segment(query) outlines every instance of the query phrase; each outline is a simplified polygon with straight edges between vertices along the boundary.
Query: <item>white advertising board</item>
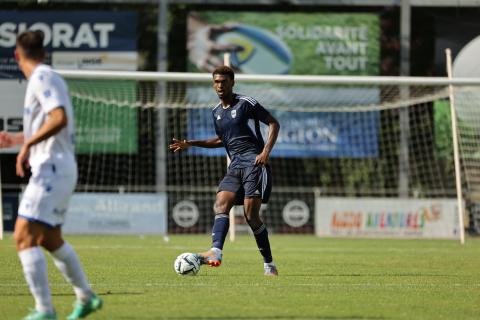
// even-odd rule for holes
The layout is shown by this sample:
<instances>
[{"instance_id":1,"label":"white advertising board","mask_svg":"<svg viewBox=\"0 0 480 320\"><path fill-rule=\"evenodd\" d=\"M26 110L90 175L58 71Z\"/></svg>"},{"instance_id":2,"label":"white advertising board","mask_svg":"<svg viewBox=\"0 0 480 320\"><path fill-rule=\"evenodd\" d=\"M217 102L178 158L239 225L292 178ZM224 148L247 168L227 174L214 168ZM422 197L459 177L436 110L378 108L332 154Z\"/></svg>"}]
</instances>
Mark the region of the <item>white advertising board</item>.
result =
<instances>
[{"instance_id":1,"label":"white advertising board","mask_svg":"<svg viewBox=\"0 0 480 320\"><path fill-rule=\"evenodd\" d=\"M315 198L315 232L317 236L347 237L424 238L458 239L459 233L456 199L411 199L367 198Z\"/></svg>"},{"instance_id":2,"label":"white advertising board","mask_svg":"<svg viewBox=\"0 0 480 320\"><path fill-rule=\"evenodd\" d=\"M0 131L19 132L23 131L23 115L24 99L27 83L27 81L23 80L21 81L17 79L0 79L0 95L2 98L2 103L0 109ZM16 148L0 149L0 153L17 153L20 147L14 147Z\"/></svg>"},{"instance_id":3,"label":"white advertising board","mask_svg":"<svg viewBox=\"0 0 480 320\"><path fill-rule=\"evenodd\" d=\"M62 229L64 233L71 234L167 234L167 193L145 194L94 193L75 193L70 200L69 207L66 218L66 222Z\"/></svg>"}]
</instances>

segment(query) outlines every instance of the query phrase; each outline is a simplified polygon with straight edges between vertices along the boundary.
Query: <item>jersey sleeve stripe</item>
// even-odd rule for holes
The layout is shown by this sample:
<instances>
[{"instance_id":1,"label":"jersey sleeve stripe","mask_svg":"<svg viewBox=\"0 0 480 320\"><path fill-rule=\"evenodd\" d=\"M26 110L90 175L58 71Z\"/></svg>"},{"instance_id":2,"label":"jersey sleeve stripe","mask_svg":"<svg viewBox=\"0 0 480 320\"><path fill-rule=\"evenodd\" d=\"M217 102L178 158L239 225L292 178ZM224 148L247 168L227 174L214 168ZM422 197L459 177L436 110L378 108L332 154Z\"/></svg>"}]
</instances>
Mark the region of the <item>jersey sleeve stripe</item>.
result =
<instances>
[{"instance_id":1,"label":"jersey sleeve stripe","mask_svg":"<svg viewBox=\"0 0 480 320\"><path fill-rule=\"evenodd\" d=\"M211 110L214 110L220 106L221 104L221 102L220 102Z\"/></svg>"},{"instance_id":2,"label":"jersey sleeve stripe","mask_svg":"<svg viewBox=\"0 0 480 320\"><path fill-rule=\"evenodd\" d=\"M253 106L257 104L257 101L254 99L250 97L242 96L240 96L239 99L244 100L248 102Z\"/></svg>"}]
</instances>

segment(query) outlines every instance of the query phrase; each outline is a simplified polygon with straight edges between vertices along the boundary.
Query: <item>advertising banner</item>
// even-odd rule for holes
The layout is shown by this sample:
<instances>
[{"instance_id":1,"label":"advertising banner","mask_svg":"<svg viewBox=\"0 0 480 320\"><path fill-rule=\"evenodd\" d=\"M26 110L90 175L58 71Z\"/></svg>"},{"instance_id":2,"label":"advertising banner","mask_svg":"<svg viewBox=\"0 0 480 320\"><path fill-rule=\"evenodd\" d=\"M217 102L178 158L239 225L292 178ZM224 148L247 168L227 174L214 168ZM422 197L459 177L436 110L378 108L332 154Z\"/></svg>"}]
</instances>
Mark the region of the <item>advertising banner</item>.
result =
<instances>
[{"instance_id":1,"label":"advertising banner","mask_svg":"<svg viewBox=\"0 0 480 320\"><path fill-rule=\"evenodd\" d=\"M26 30L41 30L44 34L44 44L49 54L46 62L58 69L73 69L118 70L133 71L137 69L137 55L136 34L137 12L85 11L0 11L0 95L6 99L4 106L0 110L0 129L12 132L22 131L23 101L27 82L17 80L23 78L14 57L15 42L17 34ZM96 83L69 80L68 82L73 99L76 118L76 129L77 153L113 152L118 153L133 153L137 151L136 114L135 109L119 106L120 102L124 104L136 99L136 86L135 82L100 81ZM14 148L0 151L10 153L17 152L19 148ZM82 96L75 90L82 88ZM107 122L102 115L110 115Z\"/></svg>"},{"instance_id":2,"label":"advertising banner","mask_svg":"<svg viewBox=\"0 0 480 320\"><path fill-rule=\"evenodd\" d=\"M223 60L222 53L232 52L231 66L243 73L272 74L353 75L378 75L380 48L380 28L378 15L369 13L285 13L208 11L210 12L191 12L188 18L188 43L190 71L211 71L212 67Z\"/></svg>"},{"instance_id":3,"label":"advertising banner","mask_svg":"<svg viewBox=\"0 0 480 320\"><path fill-rule=\"evenodd\" d=\"M62 228L64 233L75 234L166 234L167 230L167 193L145 194L93 193L75 193L70 200L69 207L66 218L66 222Z\"/></svg>"},{"instance_id":4,"label":"advertising banner","mask_svg":"<svg viewBox=\"0 0 480 320\"><path fill-rule=\"evenodd\" d=\"M191 12L188 17L188 28L187 47L189 55L189 71L211 72L215 66L222 64L224 52L231 52L231 65L238 73L263 74L342 75L377 75L379 69L380 47L380 35L379 16L369 13L298 13L230 12L210 11L206 12ZM357 105L371 105L379 102L379 90L375 88L337 87L287 87L277 88L263 84L248 85L240 83L235 86L235 92L252 96L268 109L270 104L290 107L288 111L269 110L279 120L282 128L272 155L284 157L340 157L361 158L376 157L378 153L378 127L380 115L376 112L353 113L323 112L318 108ZM193 139L211 138L214 134L210 109L188 109L188 138ZM191 86L186 100L197 104L205 102L205 108L215 100L215 96L200 92L199 86ZM190 153L214 156L225 155L224 151L219 149L197 149ZM292 111L297 106L312 108L311 111ZM270 94L263 96L262 87ZM203 91L214 91L206 86ZM267 126L264 130L265 138Z\"/></svg>"},{"instance_id":5,"label":"advertising banner","mask_svg":"<svg viewBox=\"0 0 480 320\"><path fill-rule=\"evenodd\" d=\"M23 111L24 99L27 83L25 80L19 81L21 80L2 79L0 78L0 94L2 98L2 105L0 108L0 131L7 131L16 133L23 131ZM0 148L0 153L16 153L21 147L15 147L6 149Z\"/></svg>"},{"instance_id":6,"label":"advertising banner","mask_svg":"<svg viewBox=\"0 0 480 320\"><path fill-rule=\"evenodd\" d=\"M315 232L317 236L350 237L381 237L404 238L433 238L458 239L459 233L456 199L399 199L377 198L317 198L315 200Z\"/></svg>"},{"instance_id":7,"label":"advertising banner","mask_svg":"<svg viewBox=\"0 0 480 320\"><path fill-rule=\"evenodd\" d=\"M133 12L91 11L0 11L0 72L13 73L20 73L14 57L15 42L17 34L27 30L41 30L44 34L44 44L47 50L51 55L51 60L54 68L67 68L80 69L91 68L112 70L112 64L121 70L137 70L137 57L136 36L137 14Z\"/></svg>"},{"instance_id":8,"label":"advertising banner","mask_svg":"<svg viewBox=\"0 0 480 320\"><path fill-rule=\"evenodd\" d=\"M323 113L295 112L286 112L271 110L272 114L281 123L281 129L271 156L288 157L340 157L359 158L376 157L378 153L378 125L380 116L378 112L344 113L327 112ZM202 140L216 136L213 125L211 110L207 109L194 109L189 111L188 120L188 139ZM187 151L193 154L212 156L221 156L227 154L223 148L210 149L204 148L192 148ZM265 141L268 135L268 129L267 125L262 125L262 134Z\"/></svg>"}]
</instances>

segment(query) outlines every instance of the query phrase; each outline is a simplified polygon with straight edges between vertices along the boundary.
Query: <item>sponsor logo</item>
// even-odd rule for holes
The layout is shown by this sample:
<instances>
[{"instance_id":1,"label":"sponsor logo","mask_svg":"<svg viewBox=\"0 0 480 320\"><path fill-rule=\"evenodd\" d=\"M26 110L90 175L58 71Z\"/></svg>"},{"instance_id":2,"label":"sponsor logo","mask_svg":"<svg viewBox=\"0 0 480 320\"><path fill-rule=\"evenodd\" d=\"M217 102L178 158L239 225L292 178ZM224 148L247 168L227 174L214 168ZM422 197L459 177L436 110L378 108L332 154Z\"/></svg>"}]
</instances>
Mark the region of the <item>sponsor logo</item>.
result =
<instances>
[{"instance_id":1,"label":"sponsor logo","mask_svg":"<svg viewBox=\"0 0 480 320\"><path fill-rule=\"evenodd\" d=\"M308 222L310 214L309 208L305 202L300 200L292 200L286 204L284 208L282 213L283 219L285 223L292 227L300 227L304 225Z\"/></svg>"},{"instance_id":2,"label":"sponsor logo","mask_svg":"<svg viewBox=\"0 0 480 320\"><path fill-rule=\"evenodd\" d=\"M194 226L197 222L199 217L199 212L198 208L194 202L187 200L183 200L178 203L174 206L173 211L172 217L174 221L177 225L182 227L187 228Z\"/></svg>"},{"instance_id":3,"label":"sponsor logo","mask_svg":"<svg viewBox=\"0 0 480 320\"><path fill-rule=\"evenodd\" d=\"M50 45L54 48L79 48L82 46L86 46L90 48L108 48L110 40L110 33L115 30L115 23L81 23L78 27L66 22L49 24L42 22L37 22L30 25L24 23L4 22L0 24L0 47L10 48L15 46L16 38L17 34L27 30L41 30L44 34L44 46Z\"/></svg>"},{"instance_id":4,"label":"sponsor logo","mask_svg":"<svg viewBox=\"0 0 480 320\"><path fill-rule=\"evenodd\" d=\"M231 116L232 118L236 118L236 110L232 110L231 112Z\"/></svg>"}]
</instances>

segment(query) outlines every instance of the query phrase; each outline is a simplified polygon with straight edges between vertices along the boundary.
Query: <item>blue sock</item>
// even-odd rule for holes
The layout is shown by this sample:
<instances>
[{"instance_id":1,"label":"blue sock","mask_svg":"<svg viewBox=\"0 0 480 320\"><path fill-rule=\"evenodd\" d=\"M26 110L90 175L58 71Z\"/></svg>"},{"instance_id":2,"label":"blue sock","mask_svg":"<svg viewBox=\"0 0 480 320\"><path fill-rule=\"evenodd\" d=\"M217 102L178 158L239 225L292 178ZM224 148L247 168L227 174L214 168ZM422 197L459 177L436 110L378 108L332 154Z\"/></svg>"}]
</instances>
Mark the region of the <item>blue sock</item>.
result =
<instances>
[{"instance_id":1,"label":"blue sock","mask_svg":"<svg viewBox=\"0 0 480 320\"><path fill-rule=\"evenodd\" d=\"M269 241L267 228L266 227L263 223L255 230L252 229L256 240L257 246L260 252L264 259L265 264L266 263L271 263L273 260Z\"/></svg>"},{"instance_id":2,"label":"blue sock","mask_svg":"<svg viewBox=\"0 0 480 320\"><path fill-rule=\"evenodd\" d=\"M222 213L220 214L216 214L215 217L214 224L212 230L212 247L215 248L222 250L229 227L229 215L227 214Z\"/></svg>"}]
</instances>

